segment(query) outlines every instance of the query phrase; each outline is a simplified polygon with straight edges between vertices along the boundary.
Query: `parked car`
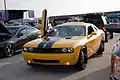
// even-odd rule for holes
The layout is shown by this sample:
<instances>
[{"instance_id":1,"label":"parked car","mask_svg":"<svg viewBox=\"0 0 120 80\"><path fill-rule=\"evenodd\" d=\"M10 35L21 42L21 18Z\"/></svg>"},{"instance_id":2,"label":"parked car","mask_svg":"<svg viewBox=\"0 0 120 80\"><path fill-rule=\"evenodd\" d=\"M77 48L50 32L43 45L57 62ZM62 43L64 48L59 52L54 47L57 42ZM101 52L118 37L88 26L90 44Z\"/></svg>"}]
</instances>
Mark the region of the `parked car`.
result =
<instances>
[{"instance_id":1,"label":"parked car","mask_svg":"<svg viewBox=\"0 0 120 80\"><path fill-rule=\"evenodd\" d=\"M113 49L113 52L111 60L111 80L120 80L120 38L116 43Z\"/></svg>"},{"instance_id":2,"label":"parked car","mask_svg":"<svg viewBox=\"0 0 120 80\"><path fill-rule=\"evenodd\" d=\"M109 36L113 37L113 33L110 33L110 36L107 30L106 31L106 27L108 24L107 18L101 14L97 13L89 13L91 14L87 14L84 16L84 20L83 21L88 23L92 23L92 24L96 25L96 27L103 30L105 34L105 42L109 42L108 41Z\"/></svg>"},{"instance_id":3,"label":"parked car","mask_svg":"<svg viewBox=\"0 0 120 80\"><path fill-rule=\"evenodd\" d=\"M22 50L22 46L27 42L35 39L38 38L39 34L40 36L40 31L32 27L23 25L13 26L4 26L1 22L0 24L0 56L2 57L4 56L9 57L13 55L13 53L14 55L16 51L17 52L21 50Z\"/></svg>"},{"instance_id":4,"label":"parked car","mask_svg":"<svg viewBox=\"0 0 120 80\"><path fill-rule=\"evenodd\" d=\"M86 66L88 58L92 55L97 52L99 54L103 54L104 50L104 38L105 34L104 34L103 30L98 29L95 25L89 23L79 22L69 22L71 23L66 23L59 25L55 26L52 31L47 34L47 36L45 36L42 38L37 39L29 42L24 45L22 53L23 56L28 65L38 64L47 65L64 65L68 66L71 65L75 65L77 69L84 69Z\"/></svg>"},{"instance_id":5,"label":"parked car","mask_svg":"<svg viewBox=\"0 0 120 80\"><path fill-rule=\"evenodd\" d=\"M110 23L110 24L106 26L107 31L112 32L120 33L120 23Z\"/></svg>"}]
</instances>

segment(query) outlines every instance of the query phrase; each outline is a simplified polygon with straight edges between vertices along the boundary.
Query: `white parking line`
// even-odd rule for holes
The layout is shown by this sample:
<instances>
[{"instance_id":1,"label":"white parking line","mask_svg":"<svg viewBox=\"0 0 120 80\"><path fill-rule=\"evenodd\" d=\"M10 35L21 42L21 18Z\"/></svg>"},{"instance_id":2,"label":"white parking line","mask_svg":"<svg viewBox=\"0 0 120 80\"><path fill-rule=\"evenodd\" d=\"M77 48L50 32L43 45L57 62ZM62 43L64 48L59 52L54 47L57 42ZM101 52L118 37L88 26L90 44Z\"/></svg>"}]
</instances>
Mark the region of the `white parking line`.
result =
<instances>
[{"instance_id":1,"label":"white parking line","mask_svg":"<svg viewBox=\"0 0 120 80\"><path fill-rule=\"evenodd\" d=\"M19 63L19 62L25 60L22 58L16 61L9 61L5 62L7 61L3 62L0 62L0 67L1 67L12 64Z\"/></svg>"},{"instance_id":2,"label":"white parking line","mask_svg":"<svg viewBox=\"0 0 120 80\"><path fill-rule=\"evenodd\" d=\"M0 63L0 67L11 64L10 62L2 62L4 63Z\"/></svg>"}]
</instances>

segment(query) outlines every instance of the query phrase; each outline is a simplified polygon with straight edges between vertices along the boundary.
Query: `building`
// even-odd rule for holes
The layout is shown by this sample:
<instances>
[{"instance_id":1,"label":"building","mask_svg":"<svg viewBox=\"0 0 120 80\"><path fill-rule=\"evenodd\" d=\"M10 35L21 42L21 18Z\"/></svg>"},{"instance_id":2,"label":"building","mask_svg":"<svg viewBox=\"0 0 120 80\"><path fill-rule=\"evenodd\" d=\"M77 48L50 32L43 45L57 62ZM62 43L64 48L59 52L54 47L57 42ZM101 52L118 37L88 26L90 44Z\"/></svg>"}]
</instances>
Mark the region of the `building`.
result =
<instances>
[{"instance_id":1,"label":"building","mask_svg":"<svg viewBox=\"0 0 120 80\"><path fill-rule=\"evenodd\" d=\"M30 18L34 18L34 11L32 10L5 10L7 11L3 10L0 10L0 20L5 21L13 20L18 19L23 19L24 18L24 14L27 13L29 19Z\"/></svg>"}]
</instances>

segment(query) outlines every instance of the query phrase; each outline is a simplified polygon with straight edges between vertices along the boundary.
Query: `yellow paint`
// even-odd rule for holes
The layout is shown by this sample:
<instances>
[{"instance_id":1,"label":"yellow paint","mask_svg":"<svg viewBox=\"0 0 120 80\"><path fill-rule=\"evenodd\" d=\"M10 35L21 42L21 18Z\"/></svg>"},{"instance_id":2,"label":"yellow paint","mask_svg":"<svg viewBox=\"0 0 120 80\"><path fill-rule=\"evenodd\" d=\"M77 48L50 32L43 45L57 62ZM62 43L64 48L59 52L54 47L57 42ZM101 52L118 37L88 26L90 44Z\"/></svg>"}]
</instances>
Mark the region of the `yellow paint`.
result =
<instances>
[{"instance_id":1,"label":"yellow paint","mask_svg":"<svg viewBox=\"0 0 120 80\"><path fill-rule=\"evenodd\" d=\"M22 51L22 54L26 62L30 60L31 63L33 64L37 64L52 65L73 65L77 63L81 48L85 45L87 48L87 56L90 57L92 55L99 49L101 40L102 40L103 37L104 39L104 32L100 30L99 29L96 33L96 35L87 35L87 31L86 34L86 36L74 36L70 39L67 39L63 38L57 41L53 44L51 48L73 48L74 50L74 52L72 53L47 53L49 54L45 53L36 53L26 52ZM43 37L39 39L34 40L25 44L24 47L26 47L37 48L39 44L43 41L45 36L42 35L44 35L44 30L45 26L42 24L44 23L40 24L39 25L39 29L40 27L42 31L43 31L41 36L43 36ZM61 62L57 63L42 63L34 62L32 59L50 60L58 60ZM87 26L86 22L84 25L84 23L82 24L64 24L65 25L69 26L73 25L76 26ZM63 26L63 24L62 25L58 25L60 26ZM44 16L44 11L43 14Z\"/></svg>"}]
</instances>

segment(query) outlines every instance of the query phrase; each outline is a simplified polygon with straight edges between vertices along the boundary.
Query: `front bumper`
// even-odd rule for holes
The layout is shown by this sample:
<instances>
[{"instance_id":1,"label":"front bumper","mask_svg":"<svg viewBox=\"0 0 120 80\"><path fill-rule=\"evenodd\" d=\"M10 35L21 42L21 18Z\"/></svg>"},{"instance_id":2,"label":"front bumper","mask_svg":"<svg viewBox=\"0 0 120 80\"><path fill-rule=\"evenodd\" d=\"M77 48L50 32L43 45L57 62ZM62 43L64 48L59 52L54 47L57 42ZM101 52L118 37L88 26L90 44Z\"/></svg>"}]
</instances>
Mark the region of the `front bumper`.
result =
<instances>
[{"instance_id":1,"label":"front bumper","mask_svg":"<svg viewBox=\"0 0 120 80\"><path fill-rule=\"evenodd\" d=\"M68 53L58 54L60 53L53 54L52 53L50 54L51 53L47 54L42 53L44 54L40 53L34 53L26 52L22 52L22 54L26 62L31 64L35 64L48 65L75 65L77 63L78 57L77 58L78 54L72 53Z\"/></svg>"}]
</instances>

